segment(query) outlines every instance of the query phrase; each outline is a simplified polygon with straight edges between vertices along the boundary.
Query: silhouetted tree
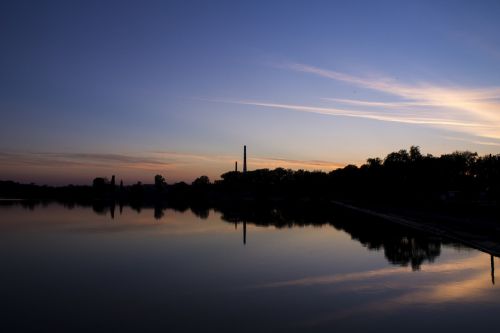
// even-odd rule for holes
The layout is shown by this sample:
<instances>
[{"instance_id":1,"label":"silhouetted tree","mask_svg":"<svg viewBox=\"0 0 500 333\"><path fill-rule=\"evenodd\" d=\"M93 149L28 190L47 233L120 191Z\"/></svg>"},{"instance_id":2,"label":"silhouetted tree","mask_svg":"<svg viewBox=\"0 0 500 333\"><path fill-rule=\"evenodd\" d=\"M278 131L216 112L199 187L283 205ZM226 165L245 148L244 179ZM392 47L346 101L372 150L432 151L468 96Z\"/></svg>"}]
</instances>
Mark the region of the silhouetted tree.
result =
<instances>
[{"instance_id":1,"label":"silhouetted tree","mask_svg":"<svg viewBox=\"0 0 500 333\"><path fill-rule=\"evenodd\" d=\"M410 156L410 161L415 162L421 160L423 157L420 151L420 150L419 146L411 146L410 149L409 158Z\"/></svg>"},{"instance_id":2,"label":"silhouetted tree","mask_svg":"<svg viewBox=\"0 0 500 333\"><path fill-rule=\"evenodd\" d=\"M208 176L203 175L195 179L192 183L193 186L198 187L205 187L209 185L210 185L210 181Z\"/></svg>"},{"instance_id":3,"label":"silhouetted tree","mask_svg":"<svg viewBox=\"0 0 500 333\"><path fill-rule=\"evenodd\" d=\"M142 200L144 193L142 182L138 181L136 184L132 185L131 189L130 194L133 200Z\"/></svg>"},{"instance_id":4,"label":"silhouetted tree","mask_svg":"<svg viewBox=\"0 0 500 333\"><path fill-rule=\"evenodd\" d=\"M165 178L161 175L159 175L159 174L155 176L154 179L155 188L157 192L162 192L166 189L167 185Z\"/></svg>"},{"instance_id":5,"label":"silhouetted tree","mask_svg":"<svg viewBox=\"0 0 500 333\"><path fill-rule=\"evenodd\" d=\"M367 164L369 168L380 168L382 165L382 160L379 158L368 158L367 160Z\"/></svg>"},{"instance_id":6,"label":"silhouetted tree","mask_svg":"<svg viewBox=\"0 0 500 333\"><path fill-rule=\"evenodd\" d=\"M106 178L100 177L96 177L93 181L93 187L96 189L104 189L109 183L109 182Z\"/></svg>"},{"instance_id":7,"label":"silhouetted tree","mask_svg":"<svg viewBox=\"0 0 500 333\"><path fill-rule=\"evenodd\" d=\"M109 192L109 188L110 184L107 178L99 177L98 177L93 180L93 187L94 195L99 197L103 197L104 196Z\"/></svg>"}]
</instances>

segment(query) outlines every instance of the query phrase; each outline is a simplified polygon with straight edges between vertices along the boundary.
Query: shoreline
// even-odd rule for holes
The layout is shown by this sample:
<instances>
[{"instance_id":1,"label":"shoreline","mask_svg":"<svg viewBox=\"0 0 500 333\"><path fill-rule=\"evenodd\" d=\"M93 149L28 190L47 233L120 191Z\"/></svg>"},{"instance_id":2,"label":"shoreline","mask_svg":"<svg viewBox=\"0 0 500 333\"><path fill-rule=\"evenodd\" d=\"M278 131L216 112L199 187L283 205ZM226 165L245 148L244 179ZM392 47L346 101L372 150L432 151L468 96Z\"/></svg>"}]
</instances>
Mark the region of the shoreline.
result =
<instances>
[{"instance_id":1,"label":"shoreline","mask_svg":"<svg viewBox=\"0 0 500 333\"><path fill-rule=\"evenodd\" d=\"M415 218L377 211L352 205L347 203L335 200L330 201L336 206L367 215L375 217L400 225L428 233L462 243L473 248L496 257L500 257L500 244L483 233L477 233L470 230L464 231L457 228L450 228L442 224L430 222L424 222ZM433 216L428 216L429 220L433 220Z\"/></svg>"}]
</instances>

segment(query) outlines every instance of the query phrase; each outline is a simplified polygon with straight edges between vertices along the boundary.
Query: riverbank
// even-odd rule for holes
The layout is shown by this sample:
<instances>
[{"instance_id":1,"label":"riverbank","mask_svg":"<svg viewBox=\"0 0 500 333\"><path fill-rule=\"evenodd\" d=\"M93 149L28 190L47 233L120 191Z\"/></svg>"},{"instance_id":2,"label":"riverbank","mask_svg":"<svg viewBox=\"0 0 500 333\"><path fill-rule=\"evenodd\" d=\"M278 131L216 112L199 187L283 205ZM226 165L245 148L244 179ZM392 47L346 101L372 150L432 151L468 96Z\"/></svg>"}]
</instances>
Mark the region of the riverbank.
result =
<instances>
[{"instance_id":1,"label":"riverbank","mask_svg":"<svg viewBox=\"0 0 500 333\"><path fill-rule=\"evenodd\" d=\"M500 243L498 240L500 233L500 225L498 225L491 220L477 219L479 220L472 220L465 218L460 219L455 217L453 218L444 216L437 213L422 213L416 214L410 211L404 212L400 210L396 213L392 210L386 207L378 209L368 208L336 200L331 200L335 206L362 214L382 219L389 222L450 239L500 258Z\"/></svg>"}]
</instances>

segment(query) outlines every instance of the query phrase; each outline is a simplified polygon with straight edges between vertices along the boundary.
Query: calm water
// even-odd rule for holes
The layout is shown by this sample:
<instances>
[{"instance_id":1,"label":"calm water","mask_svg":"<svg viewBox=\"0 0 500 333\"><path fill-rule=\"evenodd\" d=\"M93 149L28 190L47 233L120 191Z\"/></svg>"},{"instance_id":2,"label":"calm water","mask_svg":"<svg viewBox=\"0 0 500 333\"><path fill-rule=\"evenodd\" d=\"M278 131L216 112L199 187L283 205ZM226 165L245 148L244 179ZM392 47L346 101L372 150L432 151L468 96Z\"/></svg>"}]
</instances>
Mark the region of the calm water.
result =
<instances>
[{"instance_id":1,"label":"calm water","mask_svg":"<svg viewBox=\"0 0 500 333\"><path fill-rule=\"evenodd\" d=\"M431 236L395 227L372 227L380 222L334 215L329 223L280 217L281 223L259 221L258 215L250 222L234 213L229 217L213 210L196 215L190 211L158 210L144 208L138 211L125 207L112 218L109 210L80 207L69 209L55 203L30 209L17 205L0 205L0 282L1 322L3 332L46 331L56 332L91 331L231 332L326 331L446 331L496 330L500 325L500 289L492 283L490 255Z\"/></svg>"}]
</instances>

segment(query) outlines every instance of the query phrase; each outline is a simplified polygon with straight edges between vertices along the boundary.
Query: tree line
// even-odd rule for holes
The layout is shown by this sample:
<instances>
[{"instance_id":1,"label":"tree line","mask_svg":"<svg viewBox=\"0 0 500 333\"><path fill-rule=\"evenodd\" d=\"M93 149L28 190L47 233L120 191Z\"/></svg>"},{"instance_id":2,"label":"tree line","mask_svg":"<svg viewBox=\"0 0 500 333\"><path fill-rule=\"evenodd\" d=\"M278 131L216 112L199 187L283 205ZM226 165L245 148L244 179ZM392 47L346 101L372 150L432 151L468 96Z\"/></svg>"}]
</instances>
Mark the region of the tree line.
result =
<instances>
[{"instance_id":1,"label":"tree line","mask_svg":"<svg viewBox=\"0 0 500 333\"><path fill-rule=\"evenodd\" d=\"M117 184L113 175L110 181L103 177L96 177L91 186L71 186L57 187L41 186L4 181L0 182L0 197L39 198L59 198L87 200L99 199L108 200L156 200L189 201L246 200L319 200L335 198L363 201L422 202L444 202L498 204L500 197L500 154L479 156L475 153L467 151L458 151L440 156L424 155L417 146L412 146L409 150L403 149L389 154L384 158L369 158L362 166L350 165L328 172L320 171L294 170L281 168L252 170L244 173L233 171L222 174L221 179L213 182L206 176L199 177L190 184L183 182L168 184L166 179L161 175L155 175L153 184L138 183L126 186L121 182Z\"/></svg>"},{"instance_id":2,"label":"tree line","mask_svg":"<svg viewBox=\"0 0 500 333\"><path fill-rule=\"evenodd\" d=\"M370 158L360 167L351 164L327 173L322 171L294 170L279 168L273 170L263 169L250 171L245 174L237 172L229 172L222 175L222 180L213 184L227 192L238 192L243 196L248 193L257 196L280 196L295 197L300 196L312 198L329 197L364 200L379 200L458 201L497 201L500 197L500 155L491 155L480 156L476 153L467 151L444 154L438 157L429 154L423 155L418 146L412 146L409 150L403 149L389 154L384 158Z\"/></svg>"}]
</instances>

